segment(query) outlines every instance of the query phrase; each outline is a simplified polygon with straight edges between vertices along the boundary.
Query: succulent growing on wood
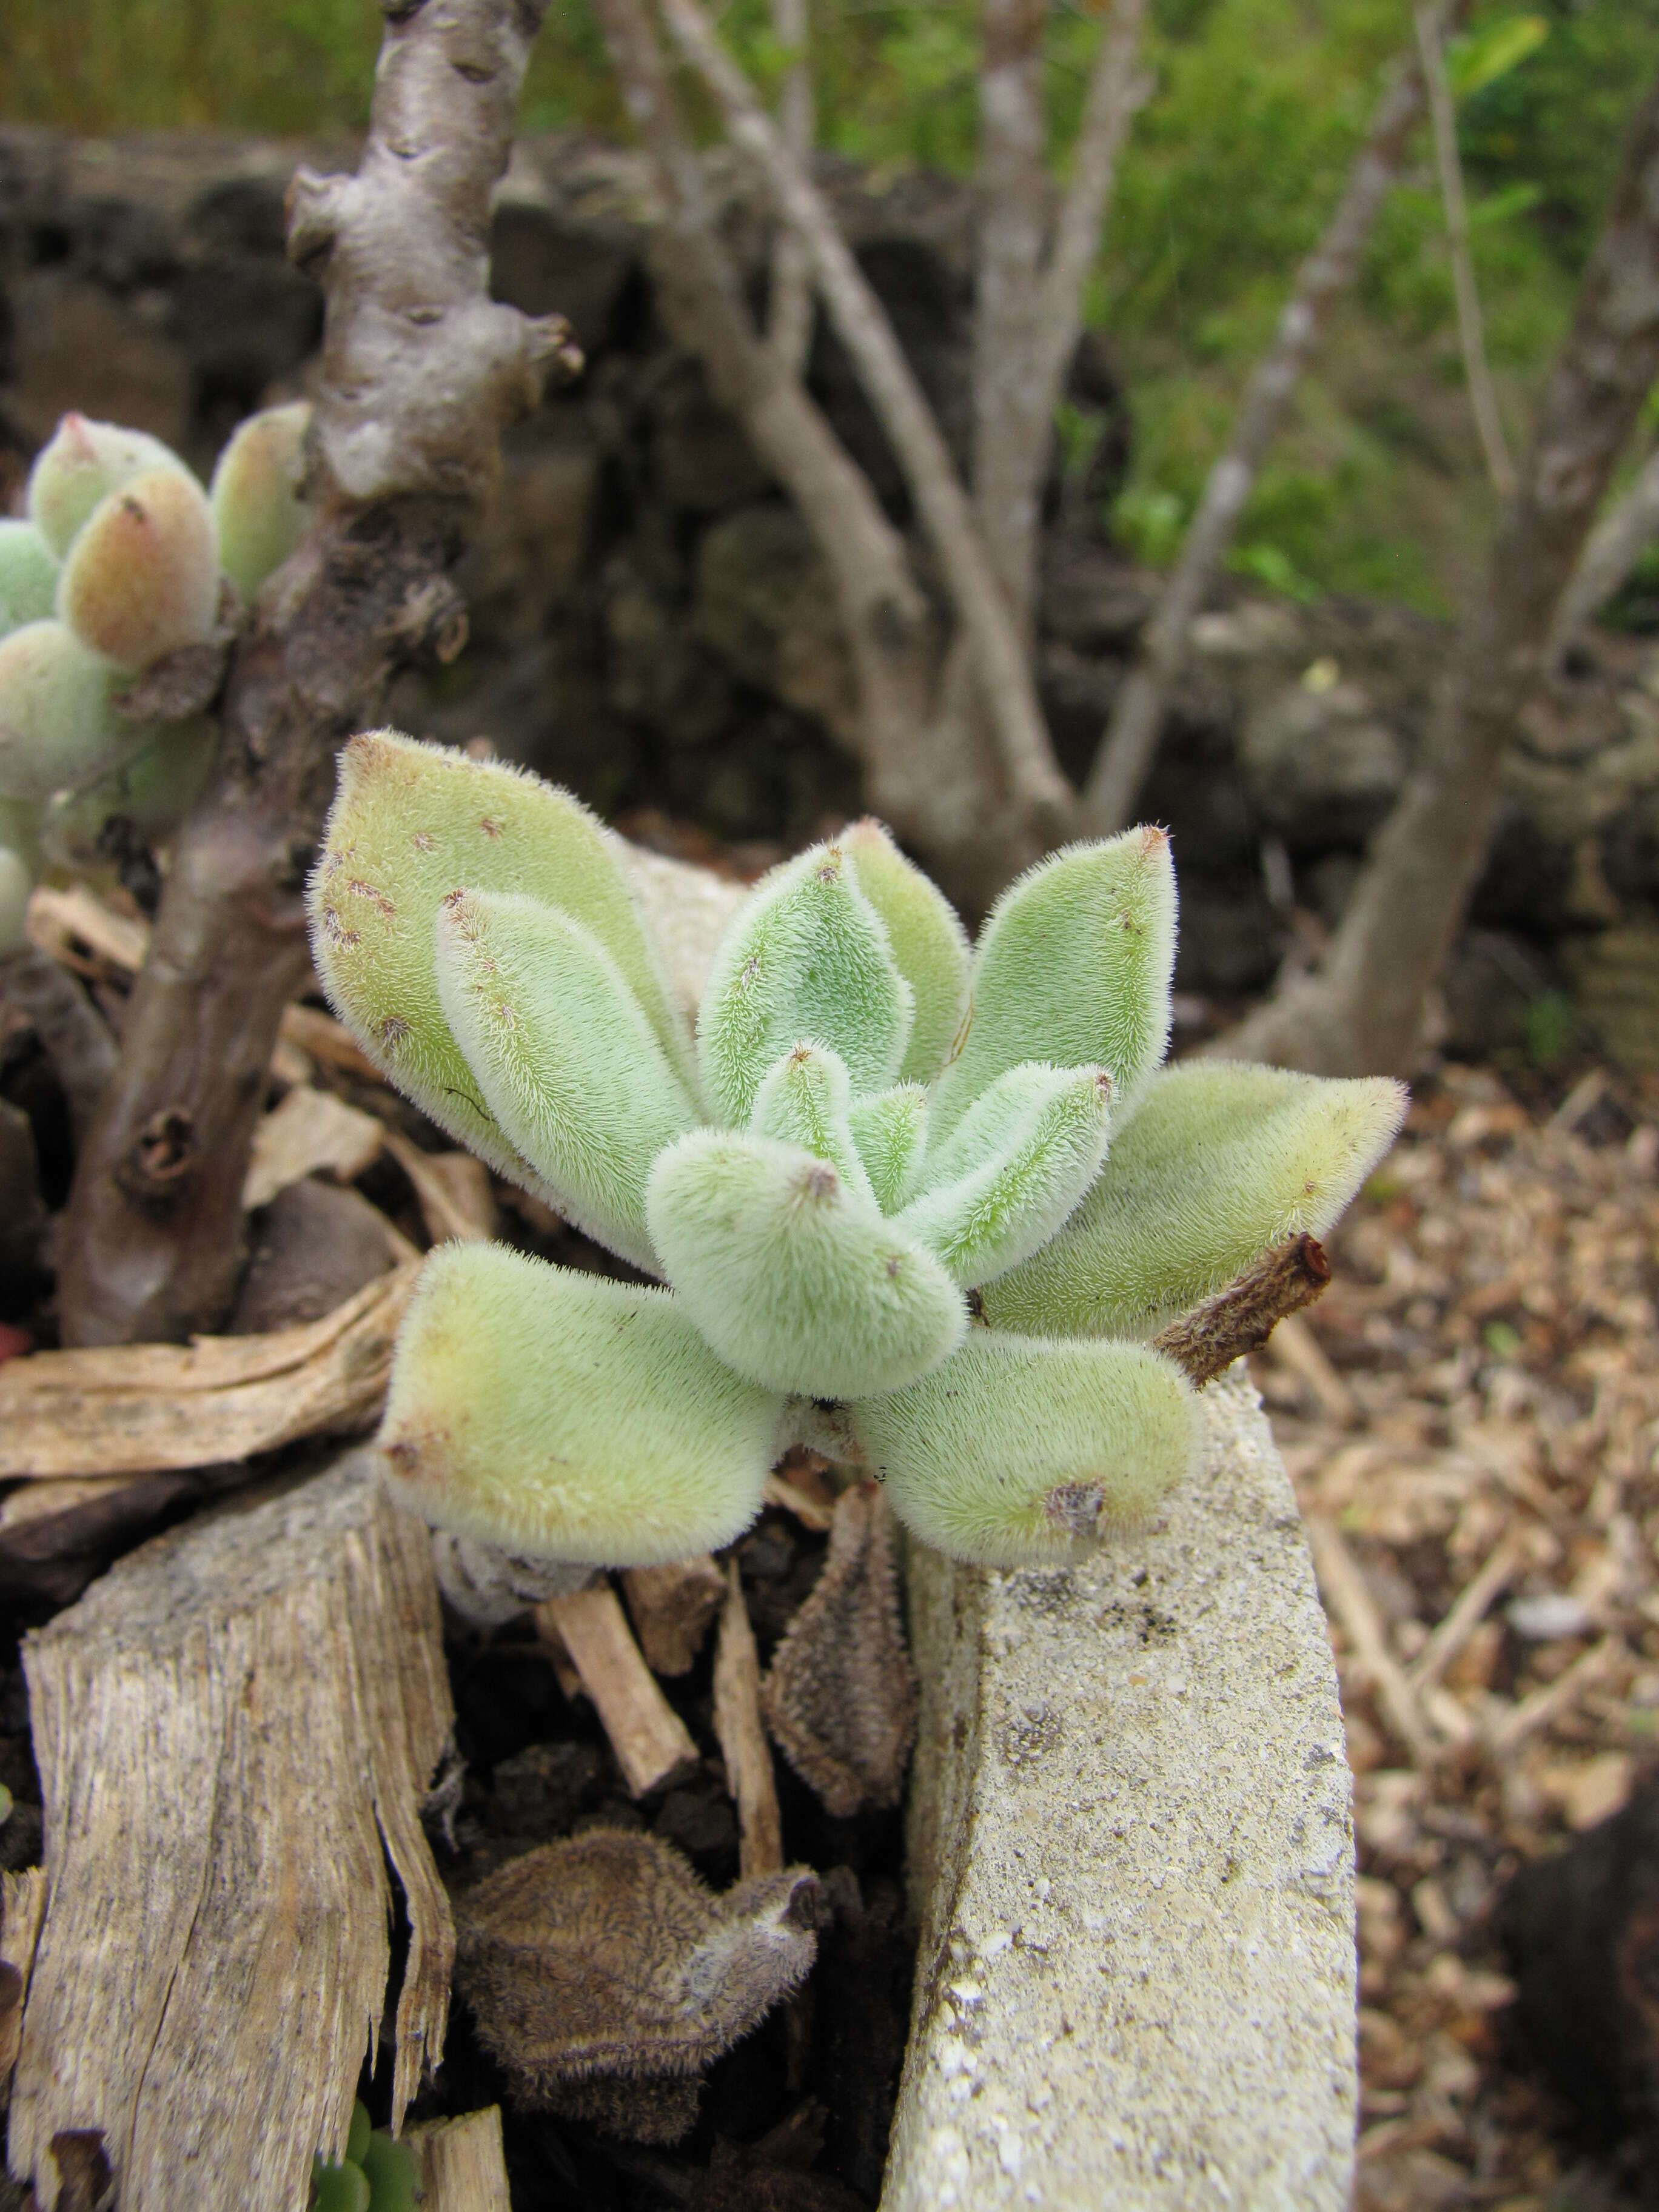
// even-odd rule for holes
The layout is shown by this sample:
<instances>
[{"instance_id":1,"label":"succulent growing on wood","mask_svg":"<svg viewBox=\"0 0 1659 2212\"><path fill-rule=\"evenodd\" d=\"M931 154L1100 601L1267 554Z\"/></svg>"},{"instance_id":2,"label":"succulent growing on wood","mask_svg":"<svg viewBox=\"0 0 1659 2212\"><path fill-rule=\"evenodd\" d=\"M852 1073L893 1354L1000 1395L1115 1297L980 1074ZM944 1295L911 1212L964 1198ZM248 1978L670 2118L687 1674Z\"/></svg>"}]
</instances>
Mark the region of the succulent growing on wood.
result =
<instances>
[{"instance_id":1,"label":"succulent growing on wood","mask_svg":"<svg viewBox=\"0 0 1659 2212\"><path fill-rule=\"evenodd\" d=\"M1176 892L1167 838L1150 829L1052 854L1003 895L973 951L944 898L874 823L812 848L759 883L717 949L692 1039L675 1006L616 840L571 797L516 770L380 732L352 741L309 896L316 965L338 1013L379 1066L440 1125L665 1288L595 1278L488 1246L449 1245L430 1258L401 1335L381 1437L392 1481L408 1503L457 1534L591 1565L651 1564L730 1541L757 1513L766 1471L790 1441L834 1427L885 1481L891 1504L918 1534L963 1559L1000 1564L1066 1560L1151 1509L1192 1462L1194 1392L1180 1366L1144 1340L1288 1237L1327 1231L1396 1131L1403 1094L1386 1080L1336 1083L1218 1062L1161 1070L1169 1033Z\"/></svg>"},{"instance_id":2,"label":"succulent growing on wood","mask_svg":"<svg viewBox=\"0 0 1659 2212\"><path fill-rule=\"evenodd\" d=\"M226 574L245 600L295 548L306 520L298 469L308 409L291 405L249 418L228 446L209 495L178 455L149 434L68 415L35 462L28 483L28 520L0 521L0 957L21 944L23 904L41 865L89 867L100 856L104 827L118 817L149 841L167 836L203 787L213 756L213 725L198 712L144 705L134 688L147 669L215 635Z\"/></svg>"}]
</instances>

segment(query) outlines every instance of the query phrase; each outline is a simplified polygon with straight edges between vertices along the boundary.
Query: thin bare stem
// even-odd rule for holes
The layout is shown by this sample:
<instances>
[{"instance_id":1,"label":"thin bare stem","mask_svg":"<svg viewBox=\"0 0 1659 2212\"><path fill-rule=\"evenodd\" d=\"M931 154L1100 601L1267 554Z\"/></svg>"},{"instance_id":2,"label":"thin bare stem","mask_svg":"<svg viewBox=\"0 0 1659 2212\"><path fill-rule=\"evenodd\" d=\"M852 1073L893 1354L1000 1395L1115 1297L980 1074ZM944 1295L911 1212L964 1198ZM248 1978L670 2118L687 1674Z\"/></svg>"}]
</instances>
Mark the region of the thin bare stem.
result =
<instances>
[{"instance_id":1,"label":"thin bare stem","mask_svg":"<svg viewBox=\"0 0 1659 2212\"><path fill-rule=\"evenodd\" d=\"M1396 66L1330 224L1302 267L1271 347L1252 374L1226 449L1210 471L1197 513L1143 638L1139 663L1122 687L1084 793L1085 811L1093 829L1110 832L1130 822L1158 744L1170 696L1185 665L1190 628L1222 565L1264 457L1279 432L1333 302L1351 286L1381 203L1393 183L1424 104L1420 74L1413 66ZM1445 0L1438 18L1443 28L1461 19L1468 0Z\"/></svg>"},{"instance_id":2,"label":"thin bare stem","mask_svg":"<svg viewBox=\"0 0 1659 2212\"><path fill-rule=\"evenodd\" d=\"M1500 498L1508 498L1515 488L1515 472L1506 444L1486 356L1482 313L1470 250L1468 216L1457 142L1454 106L1444 61L1441 27L1433 8L1419 4L1414 11L1414 25L1422 72L1427 89L1437 166L1453 274L1460 340L1473 413L1489 477Z\"/></svg>"},{"instance_id":3,"label":"thin bare stem","mask_svg":"<svg viewBox=\"0 0 1659 2212\"><path fill-rule=\"evenodd\" d=\"M782 367L797 378L805 373L811 345L814 310L811 258L801 238L787 222L780 222L773 247L768 337ZM781 44L795 54L784 79L780 110L781 132L791 155L804 172L809 172L815 134L813 87L806 48L809 27L807 0L772 0L772 27Z\"/></svg>"},{"instance_id":4,"label":"thin bare stem","mask_svg":"<svg viewBox=\"0 0 1659 2212\"><path fill-rule=\"evenodd\" d=\"M663 17L684 56L702 77L722 112L732 142L751 157L768 183L778 212L798 230L811 256L818 292L904 472L972 655L980 692L1017 809L1058 828L1072 813L1074 794L1054 757L1030 667L1010 609L1003 598L948 449L884 311L815 186L795 162L738 65L731 59L695 0L662 0Z\"/></svg>"},{"instance_id":5,"label":"thin bare stem","mask_svg":"<svg viewBox=\"0 0 1659 2212\"><path fill-rule=\"evenodd\" d=\"M1647 460L1632 486L1591 533L1564 597L1552 630L1547 664L1554 665L1626 580L1648 546L1659 536L1659 451L1657 447Z\"/></svg>"}]
</instances>

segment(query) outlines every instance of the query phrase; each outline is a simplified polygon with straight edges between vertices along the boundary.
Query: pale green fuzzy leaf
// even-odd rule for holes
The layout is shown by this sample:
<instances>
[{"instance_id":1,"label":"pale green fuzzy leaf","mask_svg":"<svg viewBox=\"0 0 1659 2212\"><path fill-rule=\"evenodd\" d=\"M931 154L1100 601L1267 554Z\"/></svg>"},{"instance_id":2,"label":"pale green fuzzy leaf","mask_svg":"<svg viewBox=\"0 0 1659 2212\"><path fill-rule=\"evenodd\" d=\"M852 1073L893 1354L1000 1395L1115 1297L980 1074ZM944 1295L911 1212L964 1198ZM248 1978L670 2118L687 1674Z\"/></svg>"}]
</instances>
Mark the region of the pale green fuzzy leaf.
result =
<instances>
[{"instance_id":1,"label":"pale green fuzzy leaf","mask_svg":"<svg viewBox=\"0 0 1659 2212\"><path fill-rule=\"evenodd\" d=\"M612 836L570 795L518 770L383 732L354 738L341 754L338 790L307 892L314 961L332 1005L365 1052L433 1121L504 1174L537 1188L539 1181L497 1126L441 1013L435 973L436 915L454 890L523 894L556 908L590 932L616 963L685 1088L695 1093L695 1063L653 946L628 891Z\"/></svg>"},{"instance_id":2,"label":"pale green fuzzy leaf","mask_svg":"<svg viewBox=\"0 0 1659 2212\"><path fill-rule=\"evenodd\" d=\"M698 1048L705 1096L722 1122L738 1127L747 1122L762 1078L780 1055L805 1037L837 1053L846 1064L855 1098L889 1087L897 1076L911 1026L914 997L894 961L884 926L862 891L840 846L817 845L765 878L734 918L717 951L698 1016Z\"/></svg>"},{"instance_id":3,"label":"pale green fuzzy leaf","mask_svg":"<svg viewBox=\"0 0 1659 2212\"><path fill-rule=\"evenodd\" d=\"M37 457L31 470L27 494L29 519L55 557L64 559L79 532L102 500L145 471L165 466L188 476L187 465L169 447L149 434L70 413L64 415L55 434Z\"/></svg>"},{"instance_id":4,"label":"pale green fuzzy leaf","mask_svg":"<svg viewBox=\"0 0 1659 2212\"><path fill-rule=\"evenodd\" d=\"M54 614L58 566L49 548L32 525L17 520L0 520L0 639L28 623L46 619Z\"/></svg>"},{"instance_id":5,"label":"pale green fuzzy leaf","mask_svg":"<svg viewBox=\"0 0 1659 2212\"><path fill-rule=\"evenodd\" d=\"M220 565L250 605L262 584L297 548L311 520L303 495L305 471L304 442L312 410L305 401L260 411L243 421L221 454L208 492L218 537Z\"/></svg>"},{"instance_id":6,"label":"pale green fuzzy leaf","mask_svg":"<svg viewBox=\"0 0 1659 2212\"><path fill-rule=\"evenodd\" d=\"M462 890L446 900L436 921L438 995L443 1015L499 1127L540 1176L561 1212L586 1233L648 1273L657 1266L644 1216L645 1182L656 1154L696 1124L699 1115L616 963L590 933L562 912L522 895Z\"/></svg>"},{"instance_id":7,"label":"pale green fuzzy leaf","mask_svg":"<svg viewBox=\"0 0 1659 2212\"><path fill-rule=\"evenodd\" d=\"M670 1293L561 1269L493 1244L453 1243L429 1255L399 1334L380 1440L394 1495L432 1524L528 1555L601 1565L657 1565L731 1543L754 1519L781 1430L781 1398L750 1386L716 1358Z\"/></svg>"},{"instance_id":8,"label":"pale green fuzzy leaf","mask_svg":"<svg viewBox=\"0 0 1659 2212\"><path fill-rule=\"evenodd\" d=\"M1193 1466L1198 1437L1193 1389L1173 1363L1144 1346L1120 1344L1057 1344L975 1328L956 1356L907 1389L849 1407L854 1429L895 1510L917 1536L957 1559L993 1567L1058 1565L1082 1558L1111 1531L1144 1519Z\"/></svg>"},{"instance_id":9,"label":"pale green fuzzy leaf","mask_svg":"<svg viewBox=\"0 0 1659 2212\"><path fill-rule=\"evenodd\" d=\"M900 1073L901 1079L927 1084L948 1060L968 1011L970 952L968 938L957 914L937 887L899 851L883 823L868 817L849 827L840 842L853 860L860 886L884 921L896 963L915 994L915 1019Z\"/></svg>"},{"instance_id":10,"label":"pale green fuzzy leaf","mask_svg":"<svg viewBox=\"0 0 1659 2212\"><path fill-rule=\"evenodd\" d=\"M118 678L106 661L89 651L60 622L43 621L25 625L0 641L0 798L40 804L60 788L81 783L111 763L130 743L130 734L116 718L110 702Z\"/></svg>"},{"instance_id":11,"label":"pale green fuzzy leaf","mask_svg":"<svg viewBox=\"0 0 1659 2212\"><path fill-rule=\"evenodd\" d=\"M934 1257L881 1216L872 1200L851 1190L831 1165L805 1150L756 1137L703 1130L685 1138L659 1158L647 1188L647 1219L663 1270L709 1344L741 1374L769 1389L820 1399L869 1395L908 1383L947 1355L961 1340L967 1317L963 1297Z\"/></svg>"},{"instance_id":12,"label":"pale green fuzzy leaf","mask_svg":"<svg viewBox=\"0 0 1659 2212\"><path fill-rule=\"evenodd\" d=\"M1060 1066L1101 1066L1113 1077L1121 1106L1128 1104L1168 1047L1176 922L1176 888L1168 840L1160 830L1135 829L1111 840L1071 846L1036 865L1004 893L987 921L975 952L971 981L973 1005L965 1042L933 1089L930 1143L935 1146L997 1076L1024 1061L1044 1060Z\"/></svg>"},{"instance_id":13,"label":"pale green fuzzy leaf","mask_svg":"<svg viewBox=\"0 0 1659 2212\"><path fill-rule=\"evenodd\" d=\"M850 1078L839 1054L805 1041L781 1056L762 1080L750 1118L749 1133L805 1149L836 1166L850 1189L867 1198L873 1198L867 1173L854 1142L850 1122L851 1099Z\"/></svg>"},{"instance_id":14,"label":"pale green fuzzy leaf","mask_svg":"<svg viewBox=\"0 0 1659 2212\"><path fill-rule=\"evenodd\" d=\"M852 1133L877 1202L884 1214L895 1213L909 1194L919 1176L925 1150L927 1126L927 1094L920 1085L907 1083L854 1103L849 1114Z\"/></svg>"},{"instance_id":15,"label":"pale green fuzzy leaf","mask_svg":"<svg viewBox=\"0 0 1659 2212\"><path fill-rule=\"evenodd\" d=\"M22 855L8 846L0 845L0 960L22 949L27 939L27 913L33 884L33 872Z\"/></svg>"},{"instance_id":16,"label":"pale green fuzzy leaf","mask_svg":"<svg viewBox=\"0 0 1659 2212\"><path fill-rule=\"evenodd\" d=\"M186 721L160 725L147 733L133 729L134 749L115 769L84 789L59 794L49 805L43 822L43 840L55 864L88 866L99 856L99 836L112 817L122 817L153 842L163 839L177 826L207 783L216 754L218 724L203 715Z\"/></svg>"},{"instance_id":17,"label":"pale green fuzzy leaf","mask_svg":"<svg viewBox=\"0 0 1659 2212\"><path fill-rule=\"evenodd\" d=\"M1407 1103L1403 1087L1386 1079L1331 1080L1253 1065L1211 1060L1186 1063L1158 1074L1128 1121L1115 1125L1105 1169L1075 1216L1048 1246L985 1291L986 1315L1000 1327L1065 1336L1144 1334L1229 1284L1260 1255L1302 1231L1324 1236L1392 1142Z\"/></svg>"},{"instance_id":18,"label":"pale green fuzzy leaf","mask_svg":"<svg viewBox=\"0 0 1659 2212\"><path fill-rule=\"evenodd\" d=\"M183 647L206 641L215 629L221 589L217 543L207 497L192 475L164 465L141 472L99 504L77 535L59 574L56 611L85 645L125 669L140 670Z\"/></svg>"},{"instance_id":19,"label":"pale green fuzzy leaf","mask_svg":"<svg viewBox=\"0 0 1659 2212\"><path fill-rule=\"evenodd\" d=\"M1006 1071L975 1102L941 1146L925 1163L920 1192L897 1217L897 1223L941 1258L957 1281L969 1287L988 1282L1037 1250L1060 1229L1093 1182L1106 1153L1114 1092L1111 1078L1097 1067L1061 1069L1033 1061Z\"/></svg>"}]
</instances>

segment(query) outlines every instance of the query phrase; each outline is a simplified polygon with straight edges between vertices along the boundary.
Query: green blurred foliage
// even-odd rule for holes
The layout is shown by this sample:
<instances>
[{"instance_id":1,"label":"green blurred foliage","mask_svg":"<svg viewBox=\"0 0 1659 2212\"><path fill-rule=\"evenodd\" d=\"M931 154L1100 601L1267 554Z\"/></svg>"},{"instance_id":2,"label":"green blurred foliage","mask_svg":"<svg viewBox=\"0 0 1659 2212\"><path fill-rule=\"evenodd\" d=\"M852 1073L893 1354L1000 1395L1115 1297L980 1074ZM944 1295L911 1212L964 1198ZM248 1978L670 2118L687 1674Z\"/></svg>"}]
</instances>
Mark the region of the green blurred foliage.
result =
<instances>
[{"instance_id":1,"label":"green blurred foliage","mask_svg":"<svg viewBox=\"0 0 1659 2212\"><path fill-rule=\"evenodd\" d=\"M1135 122L1086 310L1113 333L1137 420L1133 477L1113 516L1123 542L1149 562L1170 560L1294 273L1334 207L1388 65L1411 38L1406 0L1154 0L1146 52L1157 90ZM1492 508L1467 406L1439 201L1425 140L1378 222L1355 300L1341 307L1244 518L1233 566L1272 589L1382 592L1445 611L1478 564ZM1659 57L1659 0L1484 0L1449 54L1471 202L1472 244L1503 413L1518 447L1604 209L1628 118ZM0 0L0 114L93 131L185 125L316 133L360 126L365 116L380 16L372 0ZM918 165L970 173L977 138L977 10L971 0L815 0L811 42L821 144L892 175ZM526 85L526 126L626 129L587 0L555 0ZM1097 0L1054 0L1046 47L1054 167L1063 175L1103 13ZM763 85L775 85L789 59L769 29L769 0L726 0L720 27ZM1069 457L1080 468L1076 424L1061 424Z\"/></svg>"}]
</instances>

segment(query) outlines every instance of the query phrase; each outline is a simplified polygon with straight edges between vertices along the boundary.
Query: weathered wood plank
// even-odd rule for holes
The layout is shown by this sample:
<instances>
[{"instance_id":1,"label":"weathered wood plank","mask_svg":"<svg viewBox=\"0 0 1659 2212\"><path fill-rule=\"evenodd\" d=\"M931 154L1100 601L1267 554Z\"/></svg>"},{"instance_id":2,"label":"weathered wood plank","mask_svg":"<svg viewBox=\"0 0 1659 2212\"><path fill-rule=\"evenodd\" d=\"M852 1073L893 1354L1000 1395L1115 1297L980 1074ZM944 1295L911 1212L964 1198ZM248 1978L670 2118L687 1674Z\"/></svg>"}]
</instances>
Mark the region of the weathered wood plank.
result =
<instances>
[{"instance_id":1,"label":"weathered wood plank","mask_svg":"<svg viewBox=\"0 0 1659 2212\"><path fill-rule=\"evenodd\" d=\"M368 1455L358 1453L314 1480L255 1505L239 1501L145 1546L25 1644L35 1750L42 1779L50 1899L28 1995L13 2094L9 2149L14 2173L39 2174L57 2129L101 2130L125 2212L291 2212L305 2202L312 2154L343 2153L362 2057L377 2036L386 2002L394 1869L411 1936L397 2013L396 2119L442 2045L454 1936L447 1903L419 1824L419 1805L453 1726L428 1532L391 1507Z\"/></svg>"}]
</instances>

